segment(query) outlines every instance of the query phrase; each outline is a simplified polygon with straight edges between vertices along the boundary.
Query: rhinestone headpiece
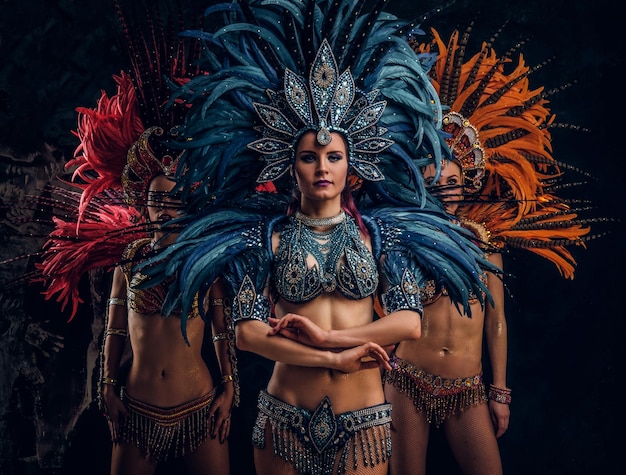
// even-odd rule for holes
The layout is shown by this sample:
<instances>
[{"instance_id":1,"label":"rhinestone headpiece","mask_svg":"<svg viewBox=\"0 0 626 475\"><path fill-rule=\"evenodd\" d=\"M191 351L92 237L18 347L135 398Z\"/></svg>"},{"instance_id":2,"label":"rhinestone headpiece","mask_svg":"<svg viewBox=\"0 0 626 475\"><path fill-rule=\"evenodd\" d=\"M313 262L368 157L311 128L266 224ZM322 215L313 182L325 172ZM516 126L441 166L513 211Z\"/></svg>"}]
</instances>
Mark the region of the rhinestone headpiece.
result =
<instances>
[{"instance_id":1,"label":"rhinestone headpiece","mask_svg":"<svg viewBox=\"0 0 626 475\"><path fill-rule=\"evenodd\" d=\"M464 179L464 186L467 191L472 192L478 192L482 187L486 164L484 156L485 152L479 139L478 130L469 121L460 114L456 112L449 112L443 118L443 130L451 136L445 139L449 147L455 160L460 164Z\"/></svg>"},{"instance_id":2,"label":"rhinestone headpiece","mask_svg":"<svg viewBox=\"0 0 626 475\"><path fill-rule=\"evenodd\" d=\"M126 200L130 205L141 204L145 201L146 193L149 183L156 175L164 175L170 177L174 175L180 156L173 156L171 151L157 139L164 135L164 131L161 127L153 126L144 131L139 138L130 148L127 155L127 163L123 170L121 180Z\"/></svg>"},{"instance_id":3,"label":"rhinestone headpiece","mask_svg":"<svg viewBox=\"0 0 626 475\"><path fill-rule=\"evenodd\" d=\"M247 144L249 148L261 154L267 164L257 179L257 183L266 183L277 179L287 172L293 163L296 143L305 132L314 131L317 135L317 142L321 145L330 144L332 132L338 132L346 139L350 162L356 174L367 181L382 181L385 177L376 165L379 161L378 154L393 144L392 140L381 137L387 130L377 125L386 107L386 101L375 101L379 91L365 93L357 89L349 69L339 74L337 63L328 42L324 39L311 66L308 82L289 69L285 70L283 91L267 91L269 104L253 103L256 111L263 124L261 128L263 138Z\"/></svg>"}]
</instances>

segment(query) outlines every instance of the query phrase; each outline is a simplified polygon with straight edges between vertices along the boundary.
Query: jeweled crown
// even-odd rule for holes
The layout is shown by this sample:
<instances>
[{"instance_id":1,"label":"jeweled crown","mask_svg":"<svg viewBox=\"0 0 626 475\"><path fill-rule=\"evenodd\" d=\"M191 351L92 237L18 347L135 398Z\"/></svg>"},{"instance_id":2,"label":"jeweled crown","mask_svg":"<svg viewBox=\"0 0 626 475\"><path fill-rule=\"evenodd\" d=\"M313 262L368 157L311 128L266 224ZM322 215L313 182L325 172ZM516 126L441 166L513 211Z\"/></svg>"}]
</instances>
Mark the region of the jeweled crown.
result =
<instances>
[{"instance_id":1,"label":"jeweled crown","mask_svg":"<svg viewBox=\"0 0 626 475\"><path fill-rule=\"evenodd\" d=\"M158 140L164 135L164 131L161 127L153 126L144 131L139 138L130 148L127 155L127 163L123 170L121 179L126 201L132 205L141 204L145 201L147 189L150 182L157 175L173 176L179 161L180 156L174 156L171 151Z\"/></svg>"},{"instance_id":2,"label":"jeweled crown","mask_svg":"<svg viewBox=\"0 0 626 475\"><path fill-rule=\"evenodd\" d=\"M485 152L479 139L478 130L469 121L460 114L456 112L449 112L443 117L442 126L443 130L450 136L445 139L449 147L455 160L460 164L464 179L464 186L467 192L478 192L482 187L485 174Z\"/></svg>"},{"instance_id":3,"label":"jeweled crown","mask_svg":"<svg viewBox=\"0 0 626 475\"><path fill-rule=\"evenodd\" d=\"M257 183L266 183L277 179L289 170L293 162L296 143L306 131L315 131L319 145L330 144L331 132L338 132L346 139L350 163L355 173L367 181L382 181L385 177L376 165L379 161L378 154L393 144L392 140L382 137L387 130L377 125L386 107L386 100L377 101L378 90L366 93L357 89L349 69L340 74L335 57L328 42L324 39L311 66L308 82L286 67L284 78L284 91L267 91L269 104L253 103L256 111L263 124L261 128L263 138L249 143L247 147L260 153L267 164L257 179Z\"/></svg>"}]
</instances>

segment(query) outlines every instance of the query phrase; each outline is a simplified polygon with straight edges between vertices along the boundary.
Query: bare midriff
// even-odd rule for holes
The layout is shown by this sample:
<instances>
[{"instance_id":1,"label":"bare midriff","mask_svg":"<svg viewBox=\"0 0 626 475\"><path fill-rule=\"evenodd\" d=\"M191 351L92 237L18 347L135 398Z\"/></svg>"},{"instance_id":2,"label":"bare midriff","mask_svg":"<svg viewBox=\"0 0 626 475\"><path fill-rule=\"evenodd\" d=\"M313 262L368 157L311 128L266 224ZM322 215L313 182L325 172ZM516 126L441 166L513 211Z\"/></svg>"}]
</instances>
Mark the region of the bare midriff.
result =
<instances>
[{"instance_id":1,"label":"bare midriff","mask_svg":"<svg viewBox=\"0 0 626 475\"><path fill-rule=\"evenodd\" d=\"M482 353L484 313L478 303L471 306L472 318L460 313L456 306L452 304L448 297L442 295L440 299L425 307L422 322L422 337L417 340L401 342L396 351L397 356L412 363L426 372L447 378L467 377L479 374L482 370L481 357Z\"/></svg>"},{"instance_id":2,"label":"bare midriff","mask_svg":"<svg viewBox=\"0 0 626 475\"><path fill-rule=\"evenodd\" d=\"M189 346L182 336L180 319L174 316L164 318L159 315L144 315L131 312L129 316L129 331L133 353L133 361L126 384L126 389L129 395L143 402L161 407L171 407L191 401L208 393L214 386L210 373L202 357L201 347L205 324L201 318L188 319L186 327Z\"/></svg>"},{"instance_id":3,"label":"bare midriff","mask_svg":"<svg viewBox=\"0 0 626 475\"><path fill-rule=\"evenodd\" d=\"M330 398L335 414L356 410L385 402L381 381L380 369L369 369L349 374L326 368L305 367L285 364L277 362L267 388L270 394L292 405L306 409L315 410L326 395ZM291 312L306 316L323 329L340 329L367 324L372 321L373 301L371 297L361 300L349 300L337 292L325 294L306 304L300 305L281 302L276 306L277 315L281 316Z\"/></svg>"}]
</instances>

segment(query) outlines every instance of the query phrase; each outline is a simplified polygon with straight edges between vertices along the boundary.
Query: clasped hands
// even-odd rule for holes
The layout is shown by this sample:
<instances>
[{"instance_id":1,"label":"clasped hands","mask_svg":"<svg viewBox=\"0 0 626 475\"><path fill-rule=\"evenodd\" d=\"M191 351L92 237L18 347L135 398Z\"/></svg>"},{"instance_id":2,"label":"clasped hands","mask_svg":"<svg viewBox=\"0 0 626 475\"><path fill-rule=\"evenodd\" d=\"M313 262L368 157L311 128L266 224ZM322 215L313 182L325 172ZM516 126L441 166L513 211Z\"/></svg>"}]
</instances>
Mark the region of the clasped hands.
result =
<instances>
[{"instance_id":1,"label":"clasped hands","mask_svg":"<svg viewBox=\"0 0 626 475\"><path fill-rule=\"evenodd\" d=\"M269 336L279 335L307 346L332 351L338 353L338 370L348 373L366 369L379 368L390 370L388 351L377 343L371 341L349 348L334 346L329 336L330 332L321 328L308 318L297 314L289 313L281 318L270 317L268 321L271 327Z\"/></svg>"}]
</instances>

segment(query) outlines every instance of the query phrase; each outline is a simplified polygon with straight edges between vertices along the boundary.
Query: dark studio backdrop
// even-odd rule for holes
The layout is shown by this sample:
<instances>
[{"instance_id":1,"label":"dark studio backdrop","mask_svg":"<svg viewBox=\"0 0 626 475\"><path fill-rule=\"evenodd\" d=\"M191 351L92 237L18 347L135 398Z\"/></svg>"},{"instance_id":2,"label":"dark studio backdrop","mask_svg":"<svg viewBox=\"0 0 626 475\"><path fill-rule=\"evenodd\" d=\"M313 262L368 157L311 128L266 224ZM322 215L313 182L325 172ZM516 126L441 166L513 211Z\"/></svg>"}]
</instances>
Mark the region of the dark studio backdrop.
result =
<instances>
[{"instance_id":1,"label":"dark studio backdrop","mask_svg":"<svg viewBox=\"0 0 626 475\"><path fill-rule=\"evenodd\" d=\"M618 222L595 225L594 231L611 233L588 243L587 249L573 249L579 265L573 282L562 279L554 266L526 252L505 255L508 293L506 306L509 329L508 383L513 389L510 429L499 441L506 474L608 474L623 466L620 434L624 424L621 376L624 364L624 312L621 297L624 290L624 224ZM44 185L59 173L75 147L76 106L94 106L102 88L113 93L112 75L127 65L115 39L116 21L111 2L98 0L0 1L0 261L38 250L45 227L36 221L45 217L45 210L25 211L10 205L21 197L41 194ZM624 199L624 106L622 26L615 1L461 0L423 23L424 27L435 26L446 38L455 27L463 28L474 20L471 53L505 24L494 45L500 55L519 41L527 41L522 49L529 64L549 63L531 76L531 86L551 89L574 83L551 98L551 110L557 114L557 122L577 126L552 129L554 157L588 172L591 177L571 171L573 180L587 183L566 193L594 202L596 216L621 218ZM72 323L55 302L44 302L36 286L1 285L0 295L0 475L106 473L110 448L104 423L95 406L94 380L104 315L102 297L109 276L98 274L84 280L85 303ZM440 433L434 433L428 464L433 475L458 473ZM267 375L267 365L252 359L247 374L255 380L247 387L243 399L250 409L237 415L245 425L253 413L254 392ZM403 17L411 17L439 5L436 1L392 0L388 8ZM244 473L250 462L245 429L230 437L235 452L233 473ZM0 282L8 282L32 269L31 260L19 260L0 266ZM179 467L168 467L170 472L179 473Z\"/></svg>"}]
</instances>

